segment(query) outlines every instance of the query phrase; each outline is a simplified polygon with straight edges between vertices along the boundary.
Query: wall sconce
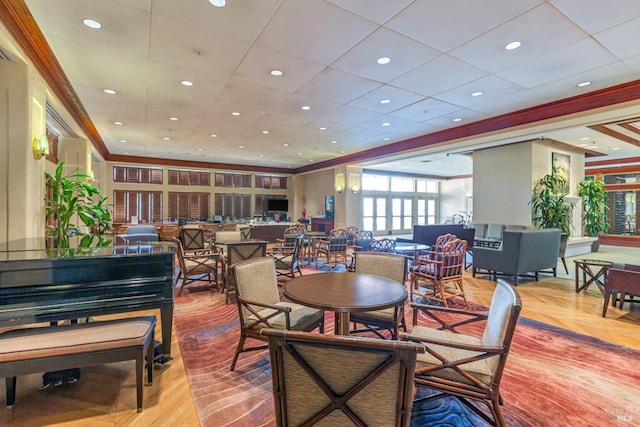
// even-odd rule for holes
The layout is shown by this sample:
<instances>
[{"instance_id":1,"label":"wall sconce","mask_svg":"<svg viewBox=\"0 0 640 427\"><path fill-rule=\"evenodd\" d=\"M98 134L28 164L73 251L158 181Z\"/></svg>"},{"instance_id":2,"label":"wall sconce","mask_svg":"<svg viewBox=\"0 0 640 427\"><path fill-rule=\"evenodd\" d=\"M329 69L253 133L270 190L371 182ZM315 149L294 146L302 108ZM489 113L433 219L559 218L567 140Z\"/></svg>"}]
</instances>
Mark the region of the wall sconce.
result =
<instances>
[{"instance_id":1,"label":"wall sconce","mask_svg":"<svg viewBox=\"0 0 640 427\"><path fill-rule=\"evenodd\" d=\"M352 193L355 194L360 190L360 178L358 174L350 173L349 176L349 187Z\"/></svg>"},{"instance_id":2,"label":"wall sconce","mask_svg":"<svg viewBox=\"0 0 640 427\"><path fill-rule=\"evenodd\" d=\"M47 136L43 134L39 137L34 138L32 145L33 156L37 160L41 159L49 154L49 144Z\"/></svg>"},{"instance_id":3,"label":"wall sconce","mask_svg":"<svg viewBox=\"0 0 640 427\"><path fill-rule=\"evenodd\" d=\"M344 174L340 173L341 174L336 174L335 179L335 189L337 193L341 193L344 191L345 187L345 178Z\"/></svg>"}]
</instances>

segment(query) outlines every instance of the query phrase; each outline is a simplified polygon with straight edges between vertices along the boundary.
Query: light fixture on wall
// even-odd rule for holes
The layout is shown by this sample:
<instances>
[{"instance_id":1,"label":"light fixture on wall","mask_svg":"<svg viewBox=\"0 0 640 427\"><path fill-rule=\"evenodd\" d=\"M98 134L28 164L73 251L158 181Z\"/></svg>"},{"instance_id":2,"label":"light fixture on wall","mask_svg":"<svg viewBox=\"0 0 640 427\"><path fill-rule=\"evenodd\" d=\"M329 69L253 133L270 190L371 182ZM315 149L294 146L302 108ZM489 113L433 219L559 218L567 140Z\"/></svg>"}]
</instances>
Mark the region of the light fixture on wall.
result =
<instances>
[{"instance_id":1,"label":"light fixture on wall","mask_svg":"<svg viewBox=\"0 0 640 427\"><path fill-rule=\"evenodd\" d=\"M354 173L350 173L349 176L349 187L352 193L355 194L360 190L360 178L359 174Z\"/></svg>"},{"instance_id":2,"label":"light fixture on wall","mask_svg":"<svg viewBox=\"0 0 640 427\"><path fill-rule=\"evenodd\" d=\"M337 193L341 193L344 191L345 187L345 175L341 173L335 175L335 189Z\"/></svg>"},{"instance_id":3,"label":"light fixture on wall","mask_svg":"<svg viewBox=\"0 0 640 427\"><path fill-rule=\"evenodd\" d=\"M48 155L49 153L49 144L47 136L43 133L40 137L36 137L33 139L32 146L33 155L36 160L38 160Z\"/></svg>"}]
</instances>

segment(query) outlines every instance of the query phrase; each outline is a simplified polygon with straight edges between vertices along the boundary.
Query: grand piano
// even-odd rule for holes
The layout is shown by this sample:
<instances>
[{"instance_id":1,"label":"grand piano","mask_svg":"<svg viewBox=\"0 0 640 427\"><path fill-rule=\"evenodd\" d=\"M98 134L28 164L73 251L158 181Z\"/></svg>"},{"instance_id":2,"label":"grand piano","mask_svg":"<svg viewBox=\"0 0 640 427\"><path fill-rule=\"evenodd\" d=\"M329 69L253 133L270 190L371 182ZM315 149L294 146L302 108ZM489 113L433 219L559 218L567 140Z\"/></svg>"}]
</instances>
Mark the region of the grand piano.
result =
<instances>
[{"instance_id":1,"label":"grand piano","mask_svg":"<svg viewBox=\"0 0 640 427\"><path fill-rule=\"evenodd\" d=\"M133 242L105 247L61 249L45 249L44 239L25 239L0 244L0 328L9 328L19 325L86 318L94 316L152 309L160 309L162 340L162 356L156 359L162 364L171 359L171 342L173 307L173 280L174 246L168 242Z\"/></svg>"}]
</instances>

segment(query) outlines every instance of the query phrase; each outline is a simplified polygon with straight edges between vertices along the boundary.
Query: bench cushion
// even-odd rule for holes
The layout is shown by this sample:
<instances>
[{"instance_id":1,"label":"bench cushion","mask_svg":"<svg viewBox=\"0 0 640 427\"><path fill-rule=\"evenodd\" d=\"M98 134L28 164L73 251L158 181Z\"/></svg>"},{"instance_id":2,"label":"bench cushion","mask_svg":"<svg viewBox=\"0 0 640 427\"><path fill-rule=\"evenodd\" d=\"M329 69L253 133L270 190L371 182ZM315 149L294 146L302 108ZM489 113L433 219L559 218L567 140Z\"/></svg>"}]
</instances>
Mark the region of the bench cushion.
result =
<instances>
[{"instance_id":1,"label":"bench cushion","mask_svg":"<svg viewBox=\"0 0 640 427\"><path fill-rule=\"evenodd\" d=\"M5 332L0 335L0 363L4 362L97 351L104 349L124 348L139 346L143 346L146 338L154 328L156 321L155 316L140 317L57 326L19 329Z\"/></svg>"}]
</instances>

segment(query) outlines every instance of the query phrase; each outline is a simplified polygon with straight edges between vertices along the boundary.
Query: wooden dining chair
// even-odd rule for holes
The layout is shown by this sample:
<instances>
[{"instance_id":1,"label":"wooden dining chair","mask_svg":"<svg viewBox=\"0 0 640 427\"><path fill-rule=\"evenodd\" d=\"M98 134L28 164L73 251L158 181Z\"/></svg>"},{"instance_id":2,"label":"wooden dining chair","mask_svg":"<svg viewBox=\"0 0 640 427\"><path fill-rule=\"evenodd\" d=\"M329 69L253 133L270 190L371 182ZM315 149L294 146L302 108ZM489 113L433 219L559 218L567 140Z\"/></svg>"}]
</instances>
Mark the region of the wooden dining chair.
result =
<instances>
[{"instance_id":1,"label":"wooden dining chair","mask_svg":"<svg viewBox=\"0 0 640 427\"><path fill-rule=\"evenodd\" d=\"M315 254L316 268L321 267L319 262L321 257L325 258L330 271L332 271L334 264L344 264L346 269L349 265L349 260L350 260L348 252L349 234L347 228L343 228L339 229L332 229L327 239L317 239L316 242Z\"/></svg>"},{"instance_id":2,"label":"wooden dining chair","mask_svg":"<svg viewBox=\"0 0 640 427\"><path fill-rule=\"evenodd\" d=\"M416 385L436 392L415 401L433 401L449 396L454 396L491 425L506 426L501 410L502 398L500 394L500 385L522 304L516 288L499 278L487 315L474 310L453 309L434 305L412 303L413 313L413 326L410 333L400 333L401 338L423 344L427 353L418 356L415 373ZM461 326L484 321L484 329L480 335L465 334L460 331ZM423 320L419 322L420 313L424 313ZM431 321L431 326L427 325L426 321Z\"/></svg>"},{"instance_id":3,"label":"wooden dining chair","mask_svg":"<svg viewBox=\"0 0 640 427\"><path fill-rule=\"evenodd\" d=\"M177 295L180 296L185 286L191 283L202 280L206 277L207 281L218 288L218 275L219 255L212 252L186 254L183 248L182 242L176 238L171 238L176 246L176 252L179 264L179 271L176 277L176 285L181 280L181 284Z\"/></svg>"},{"instance_id":4,"label":"wooden dining chair","mask_svg":"<svg viewBox=\"0 0 640 427\"><path fill-rule=\"evenodd\" d=\"M226 293L226 303L229 303L230 294L235 291L235 281L232 272L233 266L239 262L250 259L266 256L266 251L267 241L250 239L251 240L245 240L233 242L227 242L225 252L221 254L223 263L223 292Z\"/></svg>"},{"instance_id":5,"label":"wooden dining chair","mask_svg":"<svg viewBox=\"0 0 640 427\"><path fill-rule=\"evenodd\" d=\"M375 239L370 242L369 250L375 252L386 252L391 253L395 250L396 239L382 238L380 239Z\"/></svg>"},{"instance_id":6,"label":"wooden dining chair","mask_svg":"<svg viewBox=\"0 0 640 427\"><path fill-rule=\"evenodd\" d=\"M240 324L240 337L231 366L230 370L233 371L239 356L242 352L261 350L267 348L266 344L245 347L247 338L253 338L263 342L267 339L261 334L261 330L265 328L290 329L304 331L310 331L318 328L320 333L324 333L324 311L289 302L281 301L277 279L274 259L270 257L259 257L239 262L233 265L232 269L237 295L237 302Z\"/></svg>"},{"instance_id":7,"label":"wooden dining chair","mask_svg":"<svg viewBox=\"0 0 640 427\"><path fill-rule=\"evenodd\" d=\"M359 337L334 336L277 329L264 329L260 332L268 341L269 346L273 396L275 409L275 421L277 426L305 426L317 424L324 426L399 426L406 427L410 425L414 391L414 368L417 355L424 352L423 346L408 342L390 341Z\"/></svg>"}]
</instances>

